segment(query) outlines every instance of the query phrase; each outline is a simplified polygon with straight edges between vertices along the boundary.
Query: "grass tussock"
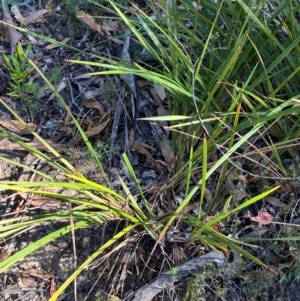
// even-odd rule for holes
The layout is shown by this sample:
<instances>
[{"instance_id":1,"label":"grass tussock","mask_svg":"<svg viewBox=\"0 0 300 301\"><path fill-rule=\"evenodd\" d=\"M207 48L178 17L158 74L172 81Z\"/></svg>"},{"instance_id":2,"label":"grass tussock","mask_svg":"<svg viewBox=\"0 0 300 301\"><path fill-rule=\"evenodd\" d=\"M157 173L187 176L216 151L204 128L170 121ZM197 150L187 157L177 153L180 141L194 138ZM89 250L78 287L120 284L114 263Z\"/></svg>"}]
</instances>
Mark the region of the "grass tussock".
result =
<instances>
[{"instance_id":1,"label":"grass tussock","mask_svg":"<svg viewBox=\"0 0 300 301\"><path fill-rule=\"evenodd\" d=\"M136 79L161 87L167 96L161 105L166 115L148 116L142 110L132 124L148 120L157 127L163 123L168 134L161 134L155 142L165 161L172 157L172 162L168 162L168 174L153 195L143 189L128 151L122 155L122 163L135 189L118 175L121 191L114 188L109 180L105 159L112 148L102 143L94 144L59 92L34 61L29 58L29 53L18 54L22 60L23 72L35 72L53 92L60 105L69 116L83 142L81 146L102 175L101 183L95 181L75 166L66 151L60 152L25 122L14 109L1 99L1 105L44 147L43 151L17 138L4 128L0 129L2 137L10 139L51 169L59 172L61 180L42 170L38 170L3 156L2 160L39 175L42 181L0 180L0 190L42 196L60 200L69 206L45 213L10 216L1 220L0 237L5 240L46 222L67 221L65 226L49 233L0 262L0 273L8 270L28 255L64 235L76 233L79 229L112 223L117 225L113 234L81 263L76 265L74 271L52 294L50 300L56 300L84 269L96 260L102 263L118 259L123 269L114 264L107 276L113 279L112 271L124 277L127 268L136 265L142 270L127 277L133 282L143 274L148 282L181 260L180 252L193 256L200 250L221 250L229 261L239 254L244 258L235 267L236 278L244 272L241 283L247 278L245 266L255 264L260 272L267 271L277 276L279 271L254 249L265 247L267 239L281 243L288 252L284 254L274 250L282 260L282 267L290 266L281 281L298 277L299 261L295 251L299 237L295 227L284 225L297 223L298 197L299 128L300 39L297 15L300 8L297 1L225 1L173 1L172 5L163 0L149 1L146 9L134 3L128 5L112 1L88 1L86 5L103 14L101 18L115 20L121 24L117 37L111 37L111 44L116 38L131 39L130 54L135 58L130 61L86 50L81 51L66 45L75 55L66 62L89 68L88 76L99 77L119 75L126 83L126 75L134 75ZM190 300L191 296L210 295L223 298L235 284L234 276L228 273L231 265L226 269L209 266L200 274L189 281L181 300ZM270 229L269 235L246 237L242 230L258 228L249 222L249 216L273 206L274 224L264 225ZM188 234L184 240L171 243L165 240L177 229ZM16 95L23 89L22 83L15 77L11 84ZM6 61L15 71L16 59L6 57ZM242 292L241 284L239 294L252 295L250 285ZM113 85L111 93L105 91L106 95L120 96ZM120 295L124 295L122 284L114 285ZM60 193L61 189L76 192L72 196ZM286 196L294 195L294 201L287 202ZM167 157L163 143L167 143L169 152ZM66 5L69 11L72 0L67 0ZM128 117L137 108L130 107ZM153 261L163 265L161 271ZM55 41L33 34L50 42ZM32 120L35 111L30 107ZM110 294L113 286L107 285Z\"/></svg>"}]
</instances>

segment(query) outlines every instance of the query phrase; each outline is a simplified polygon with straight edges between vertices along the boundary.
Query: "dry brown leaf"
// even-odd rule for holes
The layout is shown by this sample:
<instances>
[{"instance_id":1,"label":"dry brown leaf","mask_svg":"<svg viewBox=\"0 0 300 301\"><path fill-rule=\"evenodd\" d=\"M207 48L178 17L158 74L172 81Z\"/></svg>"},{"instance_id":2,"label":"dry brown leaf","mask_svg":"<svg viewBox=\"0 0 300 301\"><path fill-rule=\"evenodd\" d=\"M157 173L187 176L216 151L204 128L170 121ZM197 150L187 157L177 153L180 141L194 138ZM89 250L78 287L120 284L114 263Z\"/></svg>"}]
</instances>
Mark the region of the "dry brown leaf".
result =
<instances>
[{"instance_id":1,"label":"dry brown leaf","mask_svg":"<svg viewBox=\"0 0 300 301\"><path fill-rule=\"evenodd\" d=\"M102 30L101 26L95 22L94 18L90 15L85 13L84 11L77 11L76 13L76 17L80 20L87 24L89 27L96 31L97 31L102 34L103 31Z\"/></svg>"},{"instance_id":2,"label":"dry brown leaf","mask_svg":"<svg viewBox=\"0 0 300 301\"><path fill-rule=\"evenodd\" d=\"M15 213L17 213L24 209L25 201L24 199L20 201L17 205L17 206L14 210Z\"/></svg>"},{"instance_id":3,"label":"dry brown leaf","mask_svg":"<svg viewBox=\"0 0 300 301\"><path fill-rule=\"evenodd\" d=\"M139 141L135 140L132 145L131 150L132 151L136 151L140 153L141 154L145 155L150 162L153 163L154 161L153 157L152 156L146 149Z\"/></svg>"},{"instance_id":4,"label":"dry brown leaf","mask_svg":"<svg viewBox=\"0 0 300 301\"><path fill-rule=\"evenodd\" d=\"M29 41L34 45L40 45L40 42L32 36L30 35L27 36Z\"/></svg>"},{"instance_id":5,"label":"dry brown leaf","mask_svg":"<svg viewBox=\"0 0 300 301\"><path fill-rule=\"evenodd\" d=\"M247 184L254 183L258 182L259 178L260 177L254 177L256 176L253 177L249 179L247 179Z\"/></svg>"},{"instance_id":6,"label":"dry brown leaf","mask_svg":"<svg viewBox=\"0 0 300 301\"><path fill-rule=\"evenodd\" d=\"M278 277L278 274L280 273L275 273L277 272L273 269L277 269L274 267L273 268L269 270L257 271L252 270L250 271L245 272L244 275L248 277L253 277L257 278L262 277Z\"/></svg>"},{"instance_id":7,"label":"dry brown leaf","mask_svg":"<svg viewBox=\"0 0 300 301\"><path fill-rule=\"evenodd\" d=\"M156 103L160 106L162 106L162 104L161 100L159 96L154 88L150 88L150 92L154 99Z\"/></svg>"},{"instance_id":8,"label":"dry brown leaf","mask_svg":"<svg viewBox=\"0 0 300 301\"><path fill-rule=\"evenodd\" d=\"M40 89L40 91L36 97L39 99L52 93L52 92L51 88L47 87L43 88L45 89Z\"/></svg>"},{"instance_id":9,"label":"dry brown leaf","mask_svg":"<svg viewBox=\"0 0 300 301\"><path fill-rule=\"evenodd\" d=\"M169 169L170 165L167 163L161 160L155 160L156 164L157 167L158 164L162 166L160 167L163 167Z\"/></svg>"},{"instance_id":10,"label":"dry brown leaf","mask_svg":"<svg viewBox=\"0 0 300 301\"><path fill-rule=\"evenodd\" d=\"M84 74L79 75L74 78L71 79L73 80L84 79L88 79L92 77L92 75L86 73Z\"/></svg>"},{"instance_id":11,"label":"dry brown leaf","mask_svg":"<svg viewBox=\"0 0 300 301\"><path fill-rule=\"evenodd\" d=\"M172 164L174 162L175 158L174 154L172 150L168 140L166 136L164 136L162 140L160 142L160 147L163 155L165 159L168 164Z\"/></svg>"},{"instance_id":12,"label":"dry brown leaf","mask_svg":"<svg viewBox=\"0 0 300 301\"><path fill-rule=\"evenodd\" d=\"M154 86L154 88L157 94L160 98L162 100L164 100L166 97L166 92L164 87L160 85L155 83Z\"/></svg>"},{"instance_id":13,"label":"dry brown leaf","mask_svg":"<svg viewBox=\"0 0 300 301\"><path fill-rule=\"evenodd\" d=\"M41 210L49 211L50 210L54 210L61 207L61 201L59 200L44 196L38 195L33 194L30 199L30 204L31 206L39 208ZM28 193L20 193L20 195L23 199L27 199L27 197Z\"/></svg>"},{"instance_id":14,"label":"dry brown leaf","mask_svg":"<svg viewBox=\"0 0 300 301\"><path fill-rule=\"evenodd\" d=\"M145 149L149 149L153 151L154 153L156 150L156 149L143 142L140 142L140 143Z\"/></svg>"},{"instance_id":15,"label":"dry brown leaf","mask_svg":"<svg viewBox=\"0 0 300 301\"><path fill-rule=\"evenodd\" d=\"M66 86L66 79L64 76L63 78L58 85L56 89L58 91L56 92L61 92ZM49 98L48 101L54 98L56 96L54 95L56 94L52 93Z\"/></svg>"},{"instance_id":16,"label":"dry brown leaf","mask_svg":"<svg viewBox=\"0 0 300 301\"><path fill-rule=\"evenodd\" d=\"M9 256L6 249L5 251L4 249L4 251L0 253L0 262L1 262L7 259Z\"/></svg>"},{"instance_id":17,"label":"dry brown leaf","mask_svg":"<svg viewBox=\"0 0 300 301\"><path fill-rule=\"evenodd\" d=\"M30 287L32 288L37 286L37 284L34 280L30 275L26 273L22 273L22 274L18 281L18 284L20 288L26 288Z\"/></svg>"},{"instance_id":18,"label":"dry brown leaf","mask_svg":"<svg viewBox=\"0 0 300 301\"><path fill-rule=\"evenodd\" d=\"M13 110L16 110L16 104L11 98L3 96L1 96L1 99L7 103Z\"/></svg>"},{"instance_id":19,"label":"dry brown leaf","mask_svg":"<svg viewBox=\"0 0 300 301\"><path fill-rule=\"evenodd\" d=\"M35 138L34 138L32 142L26 143L41 150L49 151L40 141ZM64 149L65 145L61 144L53 143L52 141L45 139L44 141L46 142L53 148L58 152L62 151Z\"/></svg>"},{"instance_id":20,"label":"dry brown leaf","mask_svg":"<svg viewBox=\"0 0 300 301\"><path fill-rule=\"evenodd\" d=\"M210 161L215 162L217 162L219 158L217 151L213 151L215 152L210 153L209 157Z\"/></svg>"},{"instance_id":21,"label":"dry brown leaf","mask_svg":"<svg viewBox=\"0 0 300 301\"><path fill-rule=\"evenodd\" d=\"M193 1L192 3L195 9L198 9L196 10L201 11L202 10L202 6L198 4L196 3L198 2Z\"/></svg>"},{"instance_id":22,"label":"dry brown leaf","mask_svg":"<svg viewBox=\"0 0 300 301\"><path fill-rule=\"evenodd\" d=\"M212 194L210 190L206 188L205 187L204 196L207 203L210 203L212 199Z\"/></svg>"},{"instance_id":23,"label":"dry brown leaf","mask_svg":"<svg viewBox=\"0 0 300 301\"><path fill-rule=\"evenodd\" d=\"M4 138L0 140L0 149L3 150L7 150L11 147L10 146L12 143L8 138Z\"/></svg>"},{"instance_id":24,"label":"dry brown leaf","mask_svg":"<svg viewBox=\"0 0 300 301\"><path fill-rule=\"evenodd\" d=\"M120 26L118 22L116 22L109 20L103 20L102 23L103 29L104 29L108 31L118 31L120 28Z\"/></svg>"},{"instance_id":25,"label":"dry brown leaf","mask_svg":"<svg viewBox=\"0 0 300 301\"><path fill-rule=\"evenodd\" d=\"M35 131L37 127L37 125L30 123L26 124L27 126L27 127L22 123L20 121L14 120L7 120L9 121L0 120L0 124L7 129L17 134L22 135L28 135L32 133L32 131Z\"/></svg>"},{"instance_id":26,"label":"dry brown leaf","mask_svg":"<svg viewBox=\"0 0 300 301\"><path fill-rule=\"evenodd\" d=\"M27 25L31 23L36 23L41 22L44 20L41 17L49 12L49 10L47 9L43 9L31 13L30 15L25 18L23 22L20 22L24 25Z\"/></svg>"},{"instance_id":27,"label":"dry brown leaf","mask_svg":"<svg viewBox=\"0 0 300 301\"><path fill-rule=\"evenodd\" d=\"M270 262L272 263L276 263L276 264L283 260L284 256L280 255L273 250L272 252L268 252L268 260L269 264Z\"/></svg>"},{"instance_id":28,"label":"dry brown leaf","mask_svg":"<svg viewBox=\"0 0 300 301\"><path fill-rule=\"evenodd\" d=\"M133 128L131 128L129 132L129 138L128 136L129 145L130 149L132 147L135 137L135 133Z\"/></svg>"},{"instance_id":29,"label":"dry brown leaf","mask_svg":"<svg viewBox=\"0 0 300 301\"><path fill-rule=\"evenodd\" d=\"M89 100L95 98L95 94L90 90L86 90L83 95L84 99Z\"/></svg>"},{"instance_id":30,"label":"dry brown leaf","mask_svg":"<svg viewBox=\"0 0 300 301\"><path fill-rule=\"evenodd\" d=\"M102 118L105 114L104 108L103 107L101 103L97 101L89 102L91 101L83 101L82 100L81 105L87 108L92 108L98 110L99 113Z\"/></svg>"},{"instance_id":31,"label":"dry brown leaf","mask_svg":"<svg viewBox=\"0 0 300 301\"><path fill-rule=\"evenodd\" d=\"M149 86L149 82L144 80L138 80L136 81L139 87L148 87Z\"/></svg>"},{"instance_id":32,"label":"dry brown leaf","mask_svg":"<svg viewBox=\"0 0 300 301\"><path fill-rule=\"evenodd\" d=\"M67 113L65 117L64 124L68 126L70 125L74 125L75 124L74 121L69 113Z\"/></svg>"},{"instance_id":33,"label":"dry brown leaf","mask_svg":"<svg viewBox=\"0 0 300 301\"><path fill-rule=\"evenodd\" d=\"M39 270L35 268L31 268L28 264L24 263L25 264L20 264L19 267L25 271L22 273L26 274L25 273L33 277L36 277L45 280L49 280L53 278L54 276L53 274L46 272L42 270Z\"/></svg>"},{"instance_id":34,"label":"dry brown leaf","mask_svg":"<svg viewBox=\"0 0 300 301\"><path fill-rule=\"evenodd\" d=\"M0 140L0 149L3 150L10 150L8 151L15 150L19 150L24 151L24 148L19 145L19 144L11 142L9 139L5 138ZM39 149L37 150L49 151L41 142L35 139L31 142L24 143L30 146ZM52 141L46 140L45 140L48 144L58 152L60 152L64 149L64 145L53 143Z\"/></svg>"},{"instance_id":35,"label":"dry brown leaf","mask_svg":"<svg viewBox=\"0 0 300 301\"><path fill-rule=\"evenodd\" d=\"M116 38L111 38L111 40L117 44L123 45L124 43L124 41Z\"/></svg>"},{"instance_id":36,"label":"dry brown leaf","mask_svg":"<svg viewBox=\"0 0 300 301\"><path fill-rule=\"evenodd\" d=\"M156 109L157 113L157 116L166 116L167 114L165 109L163 105L162 106L161 98L158 93L155 87L150 89L150 92L154 98L155 102L158 104L158 108ZM161 126L165 127L169 126L168 125L167 121L161 121L159 122L158 122ZM158 84L157 87L159 86ZM162 94L161 96L163 96ZM159 91L159 88L158 89Z\"/></svg>"},{"instance_id":37,"label":"dry brown leaf","mask_svg":"<svg viewBox=\"0 0 300 301\"><path fill-rule=\"evenodd\" d=\"M240 174L239 176L238 174L238 180L242 181L243 184L247 184L248 182L247 178L246 177L246 176Z\"/></svg>"},{"instance_id":38,"label":"dry brown leaf","mask_svg":"<svg viewBox=\"0 0 300 301\"><path fill-rule=\"evenodd\" d=\"M16 45L19 41L22 35L15 29L9 25L14 25L13 19L12 18L10 14L7 10L6 0L1 0L3 13L3 22L0 29L1 31L1 39L6 39L2 41L9 42L10 44L10 50L11 54L14 54Z\"/></svg>"},{"instance_id":39,"label":"dry brown leaf","mask_svg":"<svg viewBox=\"0 0 300 301\"><path fill-rule=\"evenodd\" d=\"M50 281L50 296L52 296L56 291L55 278L53 277Z\"/></svg>"},{"instance_id":40,"label":"dry brown leaf","mask_svg":"<svg viewBox=\"0 0 300 301\"><path fill-rule=\"evenodd\" d=\"M110 121L110 119L109 117L106 121L90 129L85 132L86 136L89 137L94 136L98 134L104 130Z\"/></svg>"},{"instance_id":41,"label":"dry brown leaf","mask_svg":"<svg viewBox=\"0 0 300 301\"><path fill-rule=\"evenodd\" d=\"M58 45L59 44L50 44L46 46L45 49L47 50L51 50L62 46ZM70 39L71 38L65 38L61 41L59 42L65 44L70 40Z\"/></svg>"},{"instance_id":42,"label":"dry brown leaf","mask_svg":"<svg viewBox=\"0 0 300 301\"><path fill-rule=\"evenodd\" d=\"M9 38L8 33L7 26L2 23L0 23L0 40L4 42L8 42L9 44Z\"/></svg>"},{"instance_id":43,"label":"dry brown leaf","mask_svg":"<svg viewBox=\"0 0 300 301\"><path fill-rule=\"evenodd\" d=\"M278 198L270 196L266 197L265 196L265 201L272 205L276 207L282 207L286 206L286 204L278 199Z\"/></svg>"},{"instance_id":44,"label":"dry brown leaf","mask_svg":"<svg viewBox=\"0 0 300 301\"><path fill-rule=\"evenodd\" d=\"M20 12L17 6L13 5L12 4L11 11L14 15L14 18L19 22L20 22L22 25L25 19L21 13Z\"/></svg>"},{"instance_id":45,"label":"dry brown leaf","mask_svg":"<svg viewBox=\"0 0 300 301\"><path fill-rule=\"evenodd\" d=\"M166 116L167 114L165 108L163 106L159 106L156 110L157 114L157 116ZM167 128L168 126L168 125L167 121L160 121L157 123L163 127Z\"/></svg>"}]
</instances>

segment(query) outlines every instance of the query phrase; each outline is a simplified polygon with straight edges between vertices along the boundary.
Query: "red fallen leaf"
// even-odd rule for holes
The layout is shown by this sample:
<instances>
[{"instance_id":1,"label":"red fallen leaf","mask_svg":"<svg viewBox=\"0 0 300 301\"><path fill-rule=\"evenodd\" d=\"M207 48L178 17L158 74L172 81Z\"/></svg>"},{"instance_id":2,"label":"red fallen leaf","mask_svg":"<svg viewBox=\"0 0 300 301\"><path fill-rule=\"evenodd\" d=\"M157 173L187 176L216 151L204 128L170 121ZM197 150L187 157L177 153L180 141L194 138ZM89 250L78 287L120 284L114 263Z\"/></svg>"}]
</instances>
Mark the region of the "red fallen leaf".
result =
<instances>
[{"instance_id":1,"label":"red fallen leaf","mask_svg":"<svg viewBox=\"0 0 300 301\"><path fill-rule=\"evenodd\" d=\"M273 219L273 216L270 214L266 212L262 211L258 211L258 215L255 217L250 217L251 222L252 221L255 221L263 225L267 225L271 223L272 223Z\"/></svg>"}]
</instances>

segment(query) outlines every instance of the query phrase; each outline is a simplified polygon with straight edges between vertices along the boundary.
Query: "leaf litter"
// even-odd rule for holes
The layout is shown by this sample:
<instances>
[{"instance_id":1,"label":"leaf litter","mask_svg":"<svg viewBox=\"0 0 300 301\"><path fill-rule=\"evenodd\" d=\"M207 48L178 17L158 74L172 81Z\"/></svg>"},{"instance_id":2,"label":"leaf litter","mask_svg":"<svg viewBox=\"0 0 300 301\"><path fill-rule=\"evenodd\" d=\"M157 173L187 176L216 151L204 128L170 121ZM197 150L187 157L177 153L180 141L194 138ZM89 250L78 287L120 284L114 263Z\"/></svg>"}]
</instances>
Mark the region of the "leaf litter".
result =
<instances>
[{"instance_id":1,"label":"leaf litter","mask_svg":"<svg viewBox=\"0 0 300 301\"><path fill-rule=\"evenodd\" d=\"M121 77L122 81L115 79L114 84L118 92L122 89L130 88L125 94L118 98L117 109L112 102L113 96L103 93L92 102L82 98L83 94L76 89L74 83L81 83L84 90L90 89L91 93L101 84L98 79L87 74L84 68L66 65L64 74L72 74L73 83L70 88L66 84L66 78L60 78L55 84L70 105L71 109L83 126L87 137L95 137L94 144L101 139L106 142L112 136L116 136L116 142L113 147L118 146L121 151L125 150L126 139L133 158L136 162L136 172L149 190L156 191L148 196L158 211L173 206L170 194L164 189L168 179L170 169L176 158L171 148L168 133L161 128L169 125L165 122L160 122L155 125L141 122L139 124L139 129L132 127L127 130L128 135L124 135L128 126L125 116L131 115L134 120L138 112L146 116L152 116L152 112L156 112L159 117L167 115L165 108L166 91L159 85L150 85L150 94L140 93L136 80L132 75ZM49 97L51 91L37 96L42 109L36 113L33 121L23 112L23 116L28 120L27 127L20 124L15 120L6 121L1 119L0 124L12 132L22 136L30 136L28 129L41 131L47 142L59 152L65 152L67 143L73 153L70 157L75 160L77 168L82 169L87 167L90 173L93 167L94 161L88 164L86 160L87 155L81 148L81 142L74 132L74 126L69 120L69 116L60 108L54 94ZM120 24L111 20L96 21L91 15L79 10L75 16L91 28L105 37L110 38L114 45L121 44L122 48L120 58L131 63L129 31L126 40L117 39L111 34L121 30ZM38 38L34 38L38 50L36 60L40 68L44 68L48 76L53 74L55 62L62 62L67 53L54 44L50 44L43 48ZM225 196L231 191L243 198L247 197L246 190L252 189L251 179L238 175L228 174L227 188L222 191L220 195ZM32 195L29 206L33 210L51 211L62 205L60 201ZM48 8L29 13L25 18L19 11L17 19L23 26L40 26L41 16L55 20L55 16L47 16ZM10 43L11 53L13 53L16 45L20 40L21 34L5 24L1 23L6 32L1 33L1 40ZM32 267L29 268L29 278L25 280L25 272L20 287L35 287L39 285L35 279L40 272L44 273L43 269L35 269L35 260L31 258ZM270 228L274 217L262 207L249 220ZM23 150L20 145L4 137L0 143L1 150L18 152ZM265 200L271 207L280 208L285 206L284 192L280 192L276 197L269 197ZM57 259L53 254L53 250L57 252L54 246L51 252L52 260L59 262L59 266L67 266L68 248L62 243L61 259ZM212 176L208 180L205 192L208 203L214 195L214 186L217 181ZM26 137L22 138L31 139L25 143L40 150L47 150L38 140ZM119 162L118 156L110 149L111 158L107 171L113 174L113 162ZM109 113L118 111L124 119L120 118L115 127L110 127L113 116ZM53 276L50 281L50 296L55 292L57 284ZM3 21L13 25L13 21L9 13L4 11ZM149 99L142 108L137 108L137 101L141 97ZM49 120L53 121L55 129L51 129L45 126ZM87 236L94 237L96 232L90 231ZM69 37L64 37L63 43L70 42ZM156 172L157 164L160 164L159 176ZM19 107L16 100L12 99L15 107ZM252 226L253 232L260 226ZM122 178L127 179L129 175L123 174ZM126 99L130 106L123 105ZM28 195L20 195L26 200ZM141 253L140 257L144 259L145 254ZM105 79L107 84L112 79ZM84 80L91 80L87 85ZM228 222L224 227L231 227ZM47 52L48 50L57 51L52 53ZM41 262L46 259L42 255ZM157 262L162 263L161 257ZM87 42L82 39L81 44ZM96 246L89 246L90 250ZM113 184L119 185L116 180ZM145 249L147 254L147 241ZM106 120L101 119L106 115ZM150 172L155 170L154 175ZM177 244L183 243L178 240ZM214 154L215 158L219 154ZM86 238L86 234L81 234ZM157 268L154 263L153 268ZM50 266L55 269L55 265Z\"/></svg>"}]
</instances>

